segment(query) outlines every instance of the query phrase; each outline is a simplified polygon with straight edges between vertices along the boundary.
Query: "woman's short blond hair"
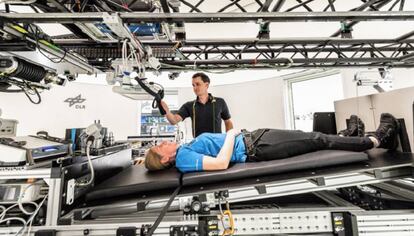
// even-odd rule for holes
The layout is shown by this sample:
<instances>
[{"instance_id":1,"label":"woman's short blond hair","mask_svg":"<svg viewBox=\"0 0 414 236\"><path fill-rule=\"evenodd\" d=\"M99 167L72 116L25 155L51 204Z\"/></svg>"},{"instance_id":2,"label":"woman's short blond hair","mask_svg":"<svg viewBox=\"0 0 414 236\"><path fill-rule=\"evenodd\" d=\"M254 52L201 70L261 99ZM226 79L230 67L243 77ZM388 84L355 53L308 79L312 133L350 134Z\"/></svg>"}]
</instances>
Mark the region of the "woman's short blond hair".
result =
<instances>
[{"instance_id":1,"label":"woman's short blond hair","mask_svg":"<svg viewBox=\"0 0 414 236\"><path fill-rule=\"evenodd\" d=\"M162 156L156 152L155 152L153 148L150 148L146 154L145 159L145 166L149 171L153 171L165 169L169 167L170 167L170 165L161 163Z\"/></svg>"}]
</instances>

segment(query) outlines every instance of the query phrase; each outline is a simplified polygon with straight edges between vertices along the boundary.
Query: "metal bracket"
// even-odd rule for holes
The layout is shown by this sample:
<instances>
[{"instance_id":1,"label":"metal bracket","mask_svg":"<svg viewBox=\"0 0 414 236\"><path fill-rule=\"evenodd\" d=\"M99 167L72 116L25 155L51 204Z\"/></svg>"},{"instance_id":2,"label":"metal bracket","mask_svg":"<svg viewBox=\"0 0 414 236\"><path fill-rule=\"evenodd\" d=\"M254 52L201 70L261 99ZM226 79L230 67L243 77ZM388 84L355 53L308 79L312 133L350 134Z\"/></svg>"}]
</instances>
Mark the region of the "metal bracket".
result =
<instances>
[{"instance_id":1,"label":"metal bracket","mask_svg":"<svg viewBox=\"0 0 414 236\"><path fill-rule=\"evenodd\" d=\"M326 185L325 180L325 178L323 177L319 177L312 179L308 179L308 181L318 186L324 186Z\"/></svg>"},{"instance_id":2,"label":"metal bracket","mask_svg":"<svg viewBox=\"0 0 414 236\"><path fill-rule=\"evenodd\" d=\"M116 236L136 236L136 232L137 228L135 227L122 227L118 228L116 232Z\"/></svg>"},{"instance_id":3,"label":"metal bracket","mask_svg":"<svg viewBox=\"0 0 414 236\"><path fill-rule=\"evenodd\" d=\"M254 187L258 192L260 194L266 194L267 193L266 188L266 186L264 185L257 185L259 186L254 186Z\"/></svg>"},{"instance_id":4,"label":"metal bracket","mask_svg":"<svg viewBox=\"0 0 414 236\"><path fill-rule=\"evenodd\" d=\"M122 38L128 38L134 47L136 49L137 49L142 52L145 52L144 47L139 43L125 26L122 19L119 14L120 13L115 13L111 14L107 12L103 12L103 22L117 35Z\"/></svg>"},{"instance_id":5,"label":"metal bracket","mask_svg":"<svg viewBox=\"0 0 414 236\"><path fill-rule=\"evenodd\" d=\"M207 200L207 195L205 194L200 194L199 196L199 200L202 202L206 202Z\"/></svg>"},{"instance_id":6,"label":"metal bracket","mask_svg":"<svg viewBox=\"0 0 414 236\"><path fill-rule=\"evenodd\" d=\"M147 204L144 202L138 202L137 205L137 211L145 211L146 207Z\"/></svg>"},{"instance_id":7,"label":"metal bracket","mask_svg":"<svg viewBox=\"0 0 414 236\"><path fill-rule=\"evenodd\" d=\"M229 196L229 191L227 190L223 190L225 191L220 191L213 193L215 194L215 198L228 198Z\"/></svg>"},{"instance_id":8,"label":"metal bracket","mask_svg":"<svg viewBox=\"0 0 414 236\"><path fill-rule=\"evenodd\" d=\"M67 183L66 200L66 204L68 205L72 205L74 201L75 195L75 179L70 179Z\"/></svg>"},{"instance_id":9,"label":"metal bracket","mask_svg":"<svg viewBox=\"0 0 414 236\"><path fill-rule=\"evenodd\" d=\"M104 12L102 16L103 16L103 22L117 35L122 38L129 38L129 36L126 29L124 27L123 22L119 15L120 14L115 13L111 14L107 12Z\"/></svg>"},{"instance_id":10,"label":"metal bracket","mask_svg":"<svg viewBox=\"0 0 414 236\"><path fill-rule=\"evenodd\" d=\"M373 172L375 178L380 179L384 178L383 172L379 169L375 169Z\"/></svg>"},{"instance_id":11,"label":"metal bracket","mask_svg":"<svg viewBox=\"0 0 414 236\"><path fill-rule=\"evenodd\" d=\"M170 226L170 236L181 235L192 235L197 236L199 235L198 230L199 232L198 225L172 225L174 226Z\"/></svg>"},{"instance_id":12,"label":"metal bracket","mask_svg":"<svg viewBox=\"0 0 414 236\"><path fill-rule=\"evenodd\" d=\"M147 235L152 226L153 225L147 224L143 225L142 225L140 229L140 235L143 236Z\"/></svg>"}]
</instances>

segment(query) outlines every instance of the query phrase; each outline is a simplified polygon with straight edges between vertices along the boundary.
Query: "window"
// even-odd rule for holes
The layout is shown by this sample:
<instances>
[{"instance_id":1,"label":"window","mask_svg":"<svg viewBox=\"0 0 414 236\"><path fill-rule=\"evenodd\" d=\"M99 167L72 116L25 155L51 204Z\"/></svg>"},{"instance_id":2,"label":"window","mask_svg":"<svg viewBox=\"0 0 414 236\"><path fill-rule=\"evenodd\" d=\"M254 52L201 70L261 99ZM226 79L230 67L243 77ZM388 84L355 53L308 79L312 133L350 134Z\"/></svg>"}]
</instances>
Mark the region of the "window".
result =
<instances>
[{"instance_id":1,"label":"window","mask_svg":"<svg viewBox=\"0 0 414 236\"><path fill-rule=\"evenodd\" d=\"M310 71L286 79L288 99L288 123L287 127L298 130L308 131L312 131L313 127L313 112L334 112L334 101L343 99L343 93L342 80L341 76L337 70L330 70L328 71L318 71L314 72Z\"/></svg>"}]
</instances>

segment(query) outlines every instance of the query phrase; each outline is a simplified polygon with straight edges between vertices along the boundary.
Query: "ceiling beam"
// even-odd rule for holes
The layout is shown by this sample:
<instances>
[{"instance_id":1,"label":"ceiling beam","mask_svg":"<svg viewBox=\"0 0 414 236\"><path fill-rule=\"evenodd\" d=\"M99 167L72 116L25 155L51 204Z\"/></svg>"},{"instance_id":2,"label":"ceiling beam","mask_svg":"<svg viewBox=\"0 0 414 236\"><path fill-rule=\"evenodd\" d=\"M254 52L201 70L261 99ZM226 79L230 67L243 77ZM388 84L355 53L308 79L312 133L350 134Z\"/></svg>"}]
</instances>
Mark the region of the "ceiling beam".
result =
<instances>
[{"instance_id":1,"label":"ceiling beam","mask_svg":"<svg viewBox=\"0 0 414 236\"><path fill-rule=\"evenodd\" d=\"M253 22L261 21L278 22L306 22L349 21L414 21L414 11L404 11L402 12L266 12L244 13L153 13L119 13L120 18L126 23L163 22L170 20L177 21L181 21L191 23L215 23L238 22L244 22L248 21ZM22 13L0 13L0 19L23 23L93 23L103 21L103 13Z\"/></svg>"}]
</instances>

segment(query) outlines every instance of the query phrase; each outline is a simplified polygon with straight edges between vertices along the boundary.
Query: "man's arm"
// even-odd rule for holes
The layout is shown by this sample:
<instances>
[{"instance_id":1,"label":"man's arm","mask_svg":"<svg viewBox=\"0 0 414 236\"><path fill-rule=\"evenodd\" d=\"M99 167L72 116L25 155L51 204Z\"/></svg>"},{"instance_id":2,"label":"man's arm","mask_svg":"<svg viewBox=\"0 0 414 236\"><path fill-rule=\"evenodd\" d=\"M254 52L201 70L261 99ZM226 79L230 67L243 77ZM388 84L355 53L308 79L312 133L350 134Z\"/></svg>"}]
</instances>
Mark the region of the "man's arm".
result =
<instances>
[{"instance_id":1,"label":"man's arm","mask_svg":"<svg viewBox=\"0 0 414 236\"><path fill-rule=\"evenodd\" d=\"M224 143L219 152L216 158L208 156L204 156L203 159L203 170L223 170L228 168L233 152L235 139L238 133L234 129L227 131L226 137Z\"/></svg>"},{"instance_id":2,"label":"man's arm","mask_svg":"<svg viewBox=\"0 0 414 236\"><path fill-rule=\"evenodd\" d=\"M225 126L226 132L232 129L233 129L233 124L231 120L231 116L227 105L224 99L221 99L222 103L223 109L221 113L221 117L223 120L225 124Z\"/></svg>"},{"instance_id":3,"label":"man's arm","mask_svg":"<svg viewBox=\"0 0 414 236\"><path fill-rule=\"evenodd\" d=\"M226 132L232 129L233 129L233 124L231 120L232 119L226 119L228 120L224 120Z\"/></svg>"},{"instance_id":4,"label":"man's arm","mask_svg":"<svg viewBox=\"0 0 414 236\"><path fill-rule=\"evenodd\" d=\"M174 125L180 122L181 120L182 122L182 117L180 115L171 113L167 104L162 100L161 99L161 104L166 112L165 118L166 117L170 124Z\"/></svg>"}]
</instances>

